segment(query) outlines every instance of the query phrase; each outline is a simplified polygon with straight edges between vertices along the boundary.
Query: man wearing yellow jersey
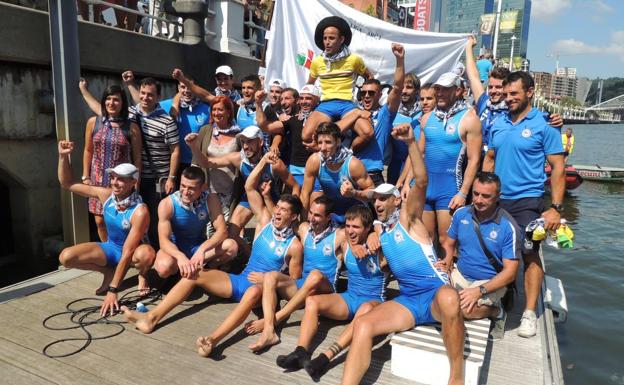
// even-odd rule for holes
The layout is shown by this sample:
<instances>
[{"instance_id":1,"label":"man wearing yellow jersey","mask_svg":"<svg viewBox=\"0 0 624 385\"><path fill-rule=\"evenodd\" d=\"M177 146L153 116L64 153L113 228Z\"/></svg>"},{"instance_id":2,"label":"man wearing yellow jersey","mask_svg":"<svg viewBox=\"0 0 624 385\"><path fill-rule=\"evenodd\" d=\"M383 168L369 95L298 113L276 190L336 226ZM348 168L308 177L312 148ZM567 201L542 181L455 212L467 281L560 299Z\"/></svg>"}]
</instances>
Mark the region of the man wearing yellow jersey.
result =
<instances>
[{"instance_id":1,"label":"man wearing yellow jersey","mask_svg":"<svg viewBox=\"0 0 624 385\"><path fill-rule=\"evenodd\" d=\"M573 152L574 148L575 137L571 128L567 128L565 133L561 135L562 139L562 143L564 148L564 162L568 163L567 162L568 158Z\"/></svg>"},{"instance_id":2,"label":"man wearing yellow jersey","mask_svg":"<svg viewBox=\"0 0 624 385\"><path fill-rule=\"evenodd\" d=\"M335 16L330 16L320 21L316 28L315 35L315 42L318 47L323 50L322 54L314 58L311 64L308 84L314 84L318 77L322 88L321 102L305 123L302 135L302 141L306 147L315 148L315 144L313 134L320 123L340 120L350 114L360 114L361 112L353 101L353 82L358 74L366 78L372 78L372 74L366 67L362 58L356 54L351 54L348 47L351 41L352 33L348 23L342 18ZM373 128L370 119L361 117L355 121L354 130L358 136L353 139L352 146L353 150L363 147L372 136Z\"/></svg>"}]
</instances>

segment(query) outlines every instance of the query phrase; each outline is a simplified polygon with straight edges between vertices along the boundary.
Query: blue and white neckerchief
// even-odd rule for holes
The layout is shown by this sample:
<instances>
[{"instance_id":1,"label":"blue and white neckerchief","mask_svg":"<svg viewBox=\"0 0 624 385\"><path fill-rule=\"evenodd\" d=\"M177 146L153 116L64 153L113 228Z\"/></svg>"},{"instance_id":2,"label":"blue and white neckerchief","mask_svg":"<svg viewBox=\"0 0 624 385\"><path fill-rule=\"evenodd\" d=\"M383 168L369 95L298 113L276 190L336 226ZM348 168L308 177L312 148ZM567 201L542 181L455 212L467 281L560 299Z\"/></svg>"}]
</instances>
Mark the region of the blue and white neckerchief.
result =
<instances>
[{"instance_id":1,"label":"blue and white neckerchief","mask_svg":"<svg viewBox=\"0 0 624 385\"><path fill-rule=\"evenodd\" d=\"M444 129L446 127L447 121L453 116L458 113L467 108L467 105L464 99L459 99L446 111L440 111L437 107L432 111L438 119L442 120Z\"/></svg>"},{"instance_id":2,"label":"blue and white neckerchief","mask_svg":"<svg viewBox=\"0 0 624 385\"><path fill-rule=\"evenodd\" d=\"M422 109L418 100L416 100L412 105L410 108L406 107L401 101L398 111L399 114L412 118L418 113L422 110Z\"/></svg>"},{"instance_id":3,"label":"blue and white neckerchief","mask_svg":"<svg viewBox=\"0 0 624 385\"><path fill-rule=\"evenodd\" d=\"M278 241L284 241L290 238L294 235L294 232L290 225L282 229L277 229L274 224L274 219L272 219L271 223L272 231L274 238Z\"/></svg>"},{"instance_id":4,"label":"blue and white neckerchief","mask_svg":"<svg viewBox=\"0 0 624 385\"><path fill-rule=\"evenodd\" d=\"M508 111L508 107L504 99L497 103L494 103L488 98L486 102L486 107L489 111L494 112L499 112Z\"/></svg>"},{"instance_id":5,"label":"blue and white neckerchief","mask_svg":"<svg viewBox=\"0 0 624 385\"><path fill-rule=\"evenodd\" d=\"M219 88L221 87L216 87L215 90L215 96L224 96L228 97L234 102L240 100L242 97L238 91L234 89L232 90L226 90Z\"/></svg>"},{"instance_id":6,"label":"blue and white neckerchief","mask_svg":"<svg viewBox=\"0 0 624 385\"><path fill-rule=\"evenodd\" d=\"M127 208L132 207L139 204L143 202L141 197L135 189L129 196L122 200L118 200L116 196L112 194L113 201L118 212L124 212Z\"/></svg>"},{"instance_id":7,"label":"blue and white neckerchief","mask_svg":"<svg viewBox=\"0 0 624 385\"><path fill-rule=\"evenodd\" d=\"M342 60L346 58L351 54L349 48L344 44L343 44L340 50L334 54L330 56L328 56L324 51L320 54L325 62L327 72L331 71L330 70L330 67L332 62L336 62Z\"/></svg>"},{"instance_id":8,"label":"blue and white neckerchief","mask_svg":"<svg viewBox=\"0 0 624 385\"><path fill-rule=\"evenodd\" d=\"M239 133L241 131L239 126L235 124L234 124L229 127L225 129L223 129L219 128L217 124L213 122L213 137L217 137L221 134Z\"/></svg>"},{"instance_id":9,"label":"blue and white neckerchief","mask_svg":"<svg viewBox=\"0 0 624 385\"><path fill-rule=\"evenodd\" d=\"M205 191L201 193L199 198L189 204L184 204L181 196L181 192L179 190L172 194L173 199L175 199L179 203L181 207L192 212L192 213L197 214L197 208L204 202L206 202L209 192Z\"/></svg>"},{"instance_id":10,"label":"blue and white neckerchief","mask_svg":"<svg viewBox=\"0 0 624 385\"><path fill-rule=\"evenodd\" d=\"M330 220L330 221L327 227L319 233L317 235L314 231L312 226L310 225L309 231L312 236L313 242L315 244L319 243L321 241L333 232L338 228L336 224L333 220Z\"/></svg>"},{"instance_id":11,"label":"blue and white neckerchief","mask_svg":"<svg viewBox=\"0 0 624 385\"><path fill-rule=\"evenodd\" d=\"M195 107L199 104L199 99L196 97L192 97L192 98L188 100L183 100L185 99L181 98L179 104L180 108L188 109L190 113L191 112L192 112Z\"/></svg>"},{"instance_id":12,"label":"blue and white neckerchief","mask_svg":"<svg viewBox=\"0 0 624 385\"><path fill-rule=\"evenodd\" d=\"M321 166L328 165L333 165L342 163L349 157L353 155L352 150L342 145L341 145L335 154L325 157L320 151L319 154L321 162Z\"/></svg>"},{"instance_id":13,"label":"blue and white neckerchief","mask_svg":"<svg viewBox=\"0 0 624 385\"><path fill-rule=\"evenodd\" d=\"M380 225L382 228L382 232L387 232L391 230L399 221L400 217L400 212L399 208L397 208L392 212L394 213L390 214L386 221L375 220L373 225Z\"/></svg>"}]
</instances>

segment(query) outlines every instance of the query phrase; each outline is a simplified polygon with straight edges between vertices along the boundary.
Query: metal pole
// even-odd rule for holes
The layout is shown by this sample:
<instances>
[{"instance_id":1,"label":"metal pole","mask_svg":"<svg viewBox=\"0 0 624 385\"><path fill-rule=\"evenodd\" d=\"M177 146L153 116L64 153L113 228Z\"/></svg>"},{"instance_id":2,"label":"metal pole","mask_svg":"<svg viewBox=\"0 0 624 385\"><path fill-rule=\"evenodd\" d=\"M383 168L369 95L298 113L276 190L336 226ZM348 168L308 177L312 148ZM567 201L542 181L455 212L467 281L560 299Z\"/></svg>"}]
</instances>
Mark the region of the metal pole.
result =
<instances>
[{"instance_id":1,"label":"metal pole","mask_svg":"<svg viewBox=\"0 0 624 385\"><path fill-rule=\"evenodd\" d=\"M497 55L497 49L499 33L500 22L500 18L502 9L502 0L498 0L496 18L494 34L493 52L493 56L496 61Z\"/></svg>"},{"instance_id":2,"label":"metal pole","mask_svg":"<svg viewBox=\"0 0 624 385\"><path fill-rule=\"evenodd\" d=\"M512 35L511 40L511 46L510 57L509 70L512 71L513 71L513 60L514 46L516 38L515 35Z\"/></svg>"},{"instance_id":3,"label":"metal pole","mask_svg":"<svg viewBox=\"0 0 624 385\"><path fill-rule=\"evenodd\" d=\"M63 0L48 0L51 48L51 55L55 109L55 119L57 140L76 140L76 144L74 153L71 158L75 160L74 165L81 165L84 131L81 126L78 114L69 112L81 104L78 87L80 68L77 29L77 14L75 2ZM86 201L82 198L65 190L61 190L61 206L64 240L66 244L74 244L89 241L89 229L87 217ZM76 171L80 171L83 167L79 167Z\"/></svg>"}]
</instances>

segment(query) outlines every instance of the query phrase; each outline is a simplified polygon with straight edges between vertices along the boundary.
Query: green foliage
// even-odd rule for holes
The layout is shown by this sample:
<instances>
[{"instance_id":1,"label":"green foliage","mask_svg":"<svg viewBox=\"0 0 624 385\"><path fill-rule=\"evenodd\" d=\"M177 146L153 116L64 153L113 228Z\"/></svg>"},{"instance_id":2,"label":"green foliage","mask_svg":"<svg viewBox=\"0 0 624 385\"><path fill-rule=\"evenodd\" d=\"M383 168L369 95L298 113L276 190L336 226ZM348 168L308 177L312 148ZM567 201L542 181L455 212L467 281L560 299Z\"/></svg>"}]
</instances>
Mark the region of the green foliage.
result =
<instances>
[{"instance_id":1,"label":"green foliage","mask_svg":"<svg viewBox=\"0 0 624 385\"><path fill-rule=\"evenodd\" d=\"M375 7L374 9L373 5L369 5L363 12L371 16L375 17L377 16L376 14Z\"/></svg>"}]
</instances>

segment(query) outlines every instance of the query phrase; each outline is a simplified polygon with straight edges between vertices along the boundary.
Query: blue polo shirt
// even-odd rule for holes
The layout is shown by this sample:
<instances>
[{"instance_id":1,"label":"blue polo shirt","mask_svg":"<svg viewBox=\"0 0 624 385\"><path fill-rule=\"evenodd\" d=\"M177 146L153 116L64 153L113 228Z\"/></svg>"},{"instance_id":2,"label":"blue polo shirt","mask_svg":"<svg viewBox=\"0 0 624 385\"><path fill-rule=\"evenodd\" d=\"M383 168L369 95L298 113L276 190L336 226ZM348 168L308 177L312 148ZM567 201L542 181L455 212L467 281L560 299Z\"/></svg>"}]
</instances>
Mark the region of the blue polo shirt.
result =
<instances>
[{"instance_id":1,"label":"blue polo shirt","mask_svg":"<svg viewBox=\"0 0 624 385\"><path fill-rule=\"evenodd\" d=\"M457 241L458 245L458 252L457 267L464 277L473 281L490 279L498 273L491 264L481 246L473 224L473 218L479 222L474 213L472 205L459 208L453 215L448 232L449 237ZM502 266L503 259L518 260L521 255L522 235L514 219L503 209L498 206L492 217L480 222L480 229L484 243L492 254Z\"/></svg>"},{"instance_id":2,"label":"blue polo shirt","mask_svg":"<svg viewBox=\"0 0 624 385\"><path fill-rule=\"evenodd\" d=\"M210 106L206 103L199 101L192 109L186 108L179 108L179 113L176 122L179 131L180 141L180 162L190 164L192 161L192 152L188 146L184 141L185 136L190 133L198 133L201 127L209 123L210 115ZM161 106L168 114L172 106L173 99L168 99L160 102Z\"/></svg>"},{"instance_id":3,"label":"blue polo shirt","mask_svg":"<svg viewBox=\"0 0 624 385\"><path fill-rule=\"evenodd\" d=\"M396 112L391 112L386 104L376 111L372 113L371 117L374 130L374 138L361 150L354 154L357 158L361 160L364 165L367 172L372 172L383 171L384 163L384 152L389 140L392 127L392 123L396 116Z\"/></svg>"},{"instance_id":4,"label":"blue polo shirt","mask_svg":"<svg viewBox=\"0 0 624 385\"><path fill-rule=\"evenodd\" d=\"M501 199L517 199L529 197L541 197L544 193L544 183L546 179L544 164L547 155L563 153L561 137L558 130L548 125L542 113L534 107L523 119L514 124L508 114L503 114L496 119L491 129L488 144L489 148L495 151L495 173L499 176L502 186Z\"/></svg>"},{"instance_id":5,"label":"blue polo shirt","mask_svg":"<svg viewBox=\"0 0 624 385\"><path fill-rule=\"evenodd\" d=\"M479 74L480 80L483 84L484 83L488 80L490 71L492 70L493 66L493 65L490 60L485 59L481 59L476 62L476 64Z\"/></svg>"}]
</instances>

